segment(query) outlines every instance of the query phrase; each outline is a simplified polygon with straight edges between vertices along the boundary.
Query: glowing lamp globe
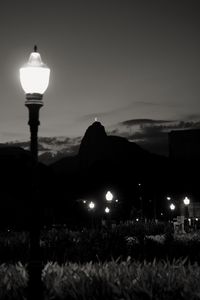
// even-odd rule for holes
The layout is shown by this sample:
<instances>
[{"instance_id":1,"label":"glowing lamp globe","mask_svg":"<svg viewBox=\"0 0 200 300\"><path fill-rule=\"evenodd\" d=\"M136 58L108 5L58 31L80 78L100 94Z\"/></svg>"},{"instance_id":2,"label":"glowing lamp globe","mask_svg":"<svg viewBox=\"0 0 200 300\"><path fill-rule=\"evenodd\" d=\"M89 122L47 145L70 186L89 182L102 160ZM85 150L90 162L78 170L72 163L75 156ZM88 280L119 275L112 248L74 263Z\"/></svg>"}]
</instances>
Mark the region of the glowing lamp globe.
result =
<instances>
[{"instance_id":1,"label":"glowing lamp globe","mask_svg":"<svg viewBox=\"0 0 200 300\"><path fill-rule=\"evenodd\" d=\"M113 199L113 195L109 190L106 194L106 196L105 196L107 201L112 201Z\"/></svg>"},{"instance_id":2,"label":"glowing lamp globe","mask_svg":"<svg viewBox=\"0 0 200 300\"><path fill-rule=\"evenodd\" d=\"M90 209L94 209L95 207L95 203L92 201L91 201L88 206L89 206Z\"/></svg>"},{"instance_id":3,"label":"glowing lamp globe","mask_svg":"<svg viewBox=\"0 0 200 300\"><path fill-rule=\"evenodd\" d=\"M108 214L110 213L110 210L107 206L105 209L105 213Z\"/></svg>"},{"instance_id":4,"label":"glowing lamp globe","mask_svg":"<svg viewBox=\"0 0 200 300\"><path fill-rule=\"evenodd\" d=\"M187 197L185 197L183 201L186 206L190 204L190 199Z\"/></svg>"},{"instance_id":5,"label":"glowing lamp globe","mask_svg":"<svg viewBox=\"0 0 200 300\"><path fill-rule=\"evenodd\" d=\"M20 81L23 89L26 94L38 94L43 95L47 88L49 83L50 71L50 69L43 63L40 55L37 51L37 47L35 45L34 50L35 51L31 53L29 59L28 63L21 68L20 71Z\"/></svg>"},{"instance_id":6,"label":"glowing lamp globe","mask_svg":"<svg viewBox=\"0 0 200 300\"><path fill-rule=\"evenodd\" d=\"M172 202L172 204L170 204L170 208L172 211L175 210L175 206Z\"/></svg>"}]
</instances>

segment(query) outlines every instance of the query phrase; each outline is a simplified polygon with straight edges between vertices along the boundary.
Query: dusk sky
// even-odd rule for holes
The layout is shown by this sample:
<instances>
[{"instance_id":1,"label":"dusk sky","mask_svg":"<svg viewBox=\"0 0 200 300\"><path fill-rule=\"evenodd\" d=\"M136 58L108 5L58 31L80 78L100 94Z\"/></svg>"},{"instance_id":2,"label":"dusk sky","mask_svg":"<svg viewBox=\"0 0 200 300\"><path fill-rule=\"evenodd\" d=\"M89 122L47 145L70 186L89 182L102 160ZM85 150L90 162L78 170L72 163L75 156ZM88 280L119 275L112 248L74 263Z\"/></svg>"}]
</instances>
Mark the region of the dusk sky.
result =
<instances>
[{"instance_id":1,"label":"dusk sky","mask_svg":"<svg viewBox=\"0 0 200 300\"><path fill-rule=\"evenodd\" d=\"M198 128L200 117L200 17L199 1L191 0L120 0L94 1L82 0L35 1L23 0L1 0L0 7L0 28L1 46L0 54L0 142L29 139L28 112L24 105L25 97L19 81L19 69L28 59L36 43L43 60L51 69L50 85L44 96L44 106L40 112L41 125L39 129L39 136L45 137L62 136L73 138L82 137L88 127L96 116L102 122L107 132L127 137L129 140L153 145L151 149L161 153L166 145L166 132L173 129L186 128Z\"/></svg>"}]
</instances>

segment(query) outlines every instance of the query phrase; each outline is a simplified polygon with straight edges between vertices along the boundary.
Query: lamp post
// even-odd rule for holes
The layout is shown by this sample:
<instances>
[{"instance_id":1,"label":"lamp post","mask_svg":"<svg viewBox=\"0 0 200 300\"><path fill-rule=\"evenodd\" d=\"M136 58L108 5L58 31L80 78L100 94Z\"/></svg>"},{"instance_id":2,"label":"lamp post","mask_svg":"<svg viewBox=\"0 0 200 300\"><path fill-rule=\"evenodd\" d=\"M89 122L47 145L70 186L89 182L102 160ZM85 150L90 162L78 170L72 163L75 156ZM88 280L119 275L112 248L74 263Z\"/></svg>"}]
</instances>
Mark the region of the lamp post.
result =
<instances>
[{"instance_id":1,"label":"lamp post","mask_svg":"<svg viewBox=\"0 0 200 300\"><path fill-rule=\"evenodd\" d=\"M186 196L183 200L184 205L185 209L185 218L188 219L189 217L189 211L188 207L190 204L190 199L187 197Z\"/></svg>"},{"instance_id":2,"label":"lamp post","mask_svg":"<svg viewBox=\"0 0 200 300\"><path fill-rule=\"evenodd\" d=\"M114 197L111 191L107 191L106 195L105 196L107 202L109 206L110 207L106 207L105 210L105 212L107 216L107 226L111 226L112 221L111 218L110 210L111 204L113 201Z\"/></svg>"},{"instance_id":3,"label":"lamp post","mask_svg":"<svg viewBox=\"0 0 200 300\"><path fill-rule=\"evenodd\" d=\"M105 222L108 224L106 224L109 228L111 225L111 210L108 206L106 207L105 207L104 211L106 215L106 217Z\"/></svg>"},{"instance_id":4,"label":"lamp post","mask_svg":"<svg viewBox=\"0 0 200 300\"><path fill-rule=\"evenodd\" d=\"M174 211L176 207L172 202L169 207L171 211L171 221L173 221L173 211Z\"/></svg>"},{"instance_id":5,"label":"lamp post","mask_svg":"<svg viewBox=\"0 0 200 300\"><path fill-rule=\"evenodd\" d=\"M22 87L26 95L26 100L25 105L29 111L29 121L28 123L30 127L31 139L30 137L31 142L30 147L31 152L36 160L38 159L38 139L37 141L38 126L40 125L39 118L39 111L43 104L43 100L42 102L43 95L47 88L49 83L50 69L42 62L40 54L37 51L37 46L34 46L34 51L30 55L28 63L20 69L20 79Z\"/></svg>"},{"instance_id":6,"label":"lamp post","mask_svg":"<svg viewBox=\"0 0 200 300\"><path fill-rule=\"evenodd\" d=\"M89 209L91 212L91 225L92 231L94 228L94 214L95 206L96 206L94 202L92 201L90 201L88 205Z\"/></svg>"},{"instance_id":7,"label":"lamp post","mask_svg":"<svg viewBox=\"0 0 200 300\"><path fill-rule=\"evenodd\" d=\"M31 198L32 202L31 209L32 214L30 220L30 261L28 266L29 274L28 299L38 299L38 300L43 298L42 293L43 295L41 277L42 264L41 266L40 243L40 206L37 204L38 198L36 178L36 172L38 157L38 126L40 125L39 118L39 111L43 104L42 97L48 86L50 73L50 69L42 62L40 54L37 51L37 46L34 46L34 51L30 55L28 63L20 69L20 79L21 85L25 93L26 97L25 105L28 109L29 113L29 119L28 124L30 127L30 150L35 162L33 167L32 176L32 183Z\"/></svg>"},{"instance_id":8,"label":"lamp post","mask_svg":"<svg viewBox=\"0 0 200 300\"><path fill-rule=\"evenodd\" d=\"M186 232L189 228L189 224L190 226L191 224L190 225L191 221L189 221L189 211L188 207L190 204L190 199L187 197L186 196L183 200L184 206L184 214L186 221L185 220L186 224L185 223L186 227Z\"/></svg>"}]
</instances>

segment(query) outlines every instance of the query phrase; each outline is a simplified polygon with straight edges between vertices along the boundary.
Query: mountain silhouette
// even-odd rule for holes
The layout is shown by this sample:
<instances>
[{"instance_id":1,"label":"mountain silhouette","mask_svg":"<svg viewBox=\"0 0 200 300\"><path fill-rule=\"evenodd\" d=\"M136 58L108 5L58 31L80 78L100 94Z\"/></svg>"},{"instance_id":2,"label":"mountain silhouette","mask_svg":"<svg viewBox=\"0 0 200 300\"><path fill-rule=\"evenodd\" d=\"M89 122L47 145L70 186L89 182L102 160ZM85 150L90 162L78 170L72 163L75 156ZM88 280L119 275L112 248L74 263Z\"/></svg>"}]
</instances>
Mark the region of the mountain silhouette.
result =
<instances>
[{"instance_id":1,"label":"mountain silhouette","mask_svg":"<svg viewBox=\"0 0 200 300\"><path fill-rule=\"evenodd\" d=\"M107 136L104 126L99 122L94 122L87 130L81 142L79 150L79 156L82 169L83 167L87 168L91 166L96 162L105 160L118 161L133 157L132 155L138 156L147 154L148 153L139 146L134 143L130 143L126 138L115 136Z\"/></svg>"},{"instance_id":2,"label":"mountain silhouette","mask_svg":"<svg viewBox=\"0 0 200 300\"><path fill-rule=\"evenodd\" d=\"M66 157L56 162L51 165L56 172L72 170L72 164L81 171L86 170L93 168L94 164L105 161L108 162L108 161L118 163L126 161L137 161L138 159L143 157L143 159L151 155L149 152L143 149L135 143L129 141L125 138L117 136L107 135L104 126L99 122L95 122L89 126L84 135L81 142L79 149L78 155L71 157Z\"/></svg>"},{"instance_id":3,"label":"mountain silhouette","mask_svg":"<svg viewBox=\"0 0 200 300\"><path fill-rule=\"evenodd\" d=\"M29 218L34 217L31 208L45 209L50 212L43 218L44 222L51 222L53 216L54 222L62 223L68 220L68 224L75 225L88 216L87 208L83 206L83 199L95 201L100 209L105 203L105 192L111 190L115 199L119 199L119 205L111 215L125 220L130 217L132 210L141 211L150 218L159 216L161 212L169 210L165 201L167 195L173 195L175 199L180 199L187 195L193 197L193 201L197 201L200 197L198 176L196 176L200 167L200 161L192 159L184 160L173 159L151 153L134 143L129 141L125 138L117 136L107 135L104 126L99 122L94 122L86 131L82 139L77 155L64 157L48 166L38 163L36 168L34 160L30 152L19 147L10 146L6 147L2 145L0 149L0 164L1 168L0 179L2 197L0 203L1 208L0 225L6 222L11 224L15 223L28 224ZM37 187L39 193L37 197L32 197L33 185Z\"/></svg>"},{"instance_id":4,"label":"mountain silhouette","mask_svg":"<svg viewBox=\"0 0 200 300\"><path fill-rule=\"evenodd\" d=\"M139 194L138 187L138 183L142 182L145 187L143 191L144 197L151 195L153 197L156 182L158 186L157 191L164 189L165 176L161 177L162 168L167 169L167 158L146 151L136 144L122 137L107 135L104 126L99 122L94 122L86 131L80 145L78 154L76 156L63 158L50 166L56 175L57 183L58 198L62 199L60 206L69 205L68 210L72 210L71 205L75 205L75 199L82 198L90 199L91 198L102 198L106 190L110 189L115 193L116 197L120 197L126 205L126 213L130 213L130 209L133 205L140 206L138 202Z\"/></svg>"},{"instance_id":5,"label":"mountain silhouette","mask_svg":"<svg viewBox=\"0 0 200 300\"><path fill-rule=\"evenodd\" d=\"M102 126L100 122L95 122L90 126L89 126L85 133L85 134L81 142L78 155L80 159L80 161L81 167L86 168L92 165L97 160L105 158L106 153L105 148L107 148L108 144L108 139L105 130L104 126Z\"/></svg>"}]
</instances>

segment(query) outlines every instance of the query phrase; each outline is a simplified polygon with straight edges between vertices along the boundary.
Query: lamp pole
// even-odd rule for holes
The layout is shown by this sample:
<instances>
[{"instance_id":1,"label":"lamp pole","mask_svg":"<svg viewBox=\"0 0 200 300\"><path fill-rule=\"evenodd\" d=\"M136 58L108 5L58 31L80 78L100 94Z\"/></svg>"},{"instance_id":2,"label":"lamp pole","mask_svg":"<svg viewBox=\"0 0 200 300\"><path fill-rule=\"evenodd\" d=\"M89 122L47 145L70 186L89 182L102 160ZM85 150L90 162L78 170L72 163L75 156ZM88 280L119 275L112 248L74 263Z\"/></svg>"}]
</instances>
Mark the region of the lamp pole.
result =
<instances>
[{"instance_id":1,"label":"lamp pole","mask_svg":"<svg viewBox=\"0 0 200 300\"><path fill-rule=\"evenodd\" d=\"M43 106L42 99L42 95L34 93L36 94L26 94L26 99L25 105L28 109L29 113L29 119L28 124L30 128L30 150L34 159L34 165L32 171L32 195L31 195L33 206L31 207L32 211L32 215L30 219L31 224L30 225L30 261L28 266L29 276L28 300L32 300L36 297L40 300L44 299L43 298L43 288L41 280L42 262L40 244L41 217L41 208L38 200L39 196L36 176L37 176L38 150L38 126L40 125L39 118L39 109ZM35 223L35 217L37 221Z\"/></svg>"},{"instance_id":2,"label":"lamp pole","mask_svg":"<svg viewBox=\"0 0 200 300\"><path fill-rule=\"evenodd\" d=\"M190 199L187 197L186 196L183 200L184 206L184 212L186 227L186 233L189 229L189 224L190 226L189 221L189 211L188 207L190 204Z\"/></svg>"},{"instance_id":3,"label":"lamp pole","mask_svg":"<svg viewBox=\"0 0 200 300\"><path fill-rule=\"evenodd\" d=\"M34 93L36 94L27 94L26 97L27 101L26 99L25 105L28 109L29 113L29 119L28 124L30 127L30 150L32 154L36 161L38 161L38 126L40 125L39 116L39 111L42 106L43 106L42 95L40 94Z\"/></svg>"},{"instance_id":4,"label":"lamp pole","mask_svg":"<svg viewBox=\"0 0 200 300\"><path fill-rule=\"evenodd\" d=\"M188 218L189 216L189 212L188 207L190 204L190 199L187 197L186 196L183 200L184 205L186 209L185 213L185 217Z\"/></svg>"},{"instance_id":5,"label":"lamp pole","mask_svg":"<svg viewBox=\"0 0 200 300\"><path fill-rule=\"evenodd\" d=\"M38 299L39 300L43 299L43 289L41 279L42 263L41 259L40 244L41 211L41 207L39 203L39 199L37 181L37 172L36 174L38 158L38 126L40 125L39 118L39 111L43 104L42 98L44 93L48 86L50 73L50 69L42 62L40 54L37 51L37 46L35 46L34 50L31 54L28 63L20 69L20 78L21 84L26 96L25 106L28 108L29 114L29 119L28 124L30 127L30 150L34 159L34 163L32 171L32 176L31 205L30 227L30 260L28 266L29 277L28 292L28 300Z\"/></svg>"},{"instance_id":6,"label":"lamp pole","mask_svg":"<svg viewBox=\"0 0 200 300\"><path fill-rule=\"evenodd\" d=\"M95 204L92 200L88 205L89 209L91 212L91 226L92 230L94 230L94 226L95 228L94 223L94 214Z\"/></svg>"},{"instance_id":7,"label":"lamp pole","mask_svg":"<svg viewBox=\"0 0 200 300\"><path fill-rule=\"evenodd\" d=\"M173 222L173 213L176 207L172 202L169 207L171 211L170 222Z\"/></svg>"},{"instance_id":8,"label":"lamp pole","mask_svg":"<svg viewBox=\"0 0 200 300\"><path fill-rule=\"evenodd\" d=\"M113 196L112 192L108 191L107 192L105 196L106 200L109 205L110 206L105 208L105 212L107 215L107 226L109 227L113 226L110 224L112 223L110 211L111 204L113 201L114 196Z\"/></svg>"}]
</instances>

